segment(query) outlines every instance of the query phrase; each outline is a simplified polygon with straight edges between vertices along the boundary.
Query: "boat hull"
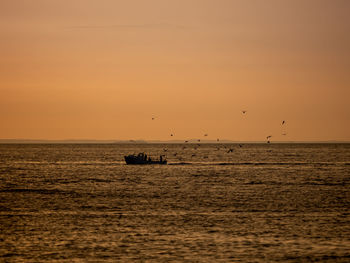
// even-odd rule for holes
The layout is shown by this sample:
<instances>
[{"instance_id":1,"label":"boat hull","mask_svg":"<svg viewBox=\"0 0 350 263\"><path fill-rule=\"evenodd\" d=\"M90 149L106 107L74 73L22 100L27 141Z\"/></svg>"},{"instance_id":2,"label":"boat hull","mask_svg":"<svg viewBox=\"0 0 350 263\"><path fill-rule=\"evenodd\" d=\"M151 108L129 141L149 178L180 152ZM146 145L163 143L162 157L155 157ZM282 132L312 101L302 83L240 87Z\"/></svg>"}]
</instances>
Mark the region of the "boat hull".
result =
<instances>
[{"instance_id":1,"label":"boat hull","mask_svg":"<svg viewBox=\"0 0 350 263\"><path fill-rule=\"evenodd\" d=\"M156 164L163 165L167 164L167 161L165 160L159 161L161 160L146 160L138 158L132 155L128 156L126 156L124 157L126 162L126 164L131 165L147 165Z\"/></svg>"}]
</instances>

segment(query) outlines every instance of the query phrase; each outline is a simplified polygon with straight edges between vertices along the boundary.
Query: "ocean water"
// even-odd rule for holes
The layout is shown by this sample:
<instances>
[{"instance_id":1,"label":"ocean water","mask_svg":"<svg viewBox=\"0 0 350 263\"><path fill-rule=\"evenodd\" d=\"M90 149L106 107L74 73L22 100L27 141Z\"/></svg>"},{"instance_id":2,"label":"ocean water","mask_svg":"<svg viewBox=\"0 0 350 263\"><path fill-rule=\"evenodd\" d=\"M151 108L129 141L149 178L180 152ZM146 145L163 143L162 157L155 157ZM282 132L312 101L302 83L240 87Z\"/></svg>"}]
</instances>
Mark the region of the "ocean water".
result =
<instances>
[{"instance_id":1,"label":"ocean water","mask_svg":"<svg viewBox=\"0 0 350 263\"><path fill-rule=\"evenodd\" d=\"M315 262L350 262L350 144L245 144L241 147L237 144L81 144L0 144L0 262ZM123 155L144 152L155 157L166 154L169 165L132 166L124 164Z\"/></svg>"}]
</instances>

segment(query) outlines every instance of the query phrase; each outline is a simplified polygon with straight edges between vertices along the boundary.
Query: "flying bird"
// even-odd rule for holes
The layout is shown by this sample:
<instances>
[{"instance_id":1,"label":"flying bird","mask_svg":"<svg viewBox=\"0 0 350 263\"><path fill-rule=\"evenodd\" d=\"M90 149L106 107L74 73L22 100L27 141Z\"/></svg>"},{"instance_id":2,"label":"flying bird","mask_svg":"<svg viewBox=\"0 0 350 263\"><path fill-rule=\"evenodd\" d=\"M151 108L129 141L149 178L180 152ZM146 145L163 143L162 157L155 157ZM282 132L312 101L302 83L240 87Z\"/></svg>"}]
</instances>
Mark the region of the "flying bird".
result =
<instances>
[{"instance_id":1,"label":"flying bird","mask_svg":"<svg viewBox=\"0 0 350 263\"><path fill-rule=\"evenodd\" d=\"M270 135L266 137L267 139L267 143L270 143L270 140L269 139L273 136L271 135Z\"/></svg>"},{"instance_id":2,"label":"flying bird","mask_svg":"<svg viewBox=\"0 0 350 263\"><path fill-rule=\"evenodd\" d=\"M172 133L170 136L174 136Z\"/></svg>"},{"instance_id":3,"label":"flying bird","mask_svg":"<svg viewBox=\"0 0 350 263\"><path fill-rule=\"evenodd\" d=\"M286 133L281 134L284 136L285 136L288 134Z\"/></svg>"},{"instance_id":4,"label":"flying bird","mask_svg":"<svg viewBox=\"0 0 350 263\"><path fill-rule=\"evenodd\" d=\"M285 123L284 119L282 122L282 125L286 124Z\"/></svg>"},{"instance_id":5,"label":"flying bird","mask_svg":"<svg viewBox=\"0 0 350 263\"><path fill-rule=\"evenodd\" d=\"M208 134L204 134L204 136L208 136Z\"/></svg>"},{"instance_id":6,"label":"flying bird","mask_svg":"<svg viewBox=\"0 0 350 263\"><path fill-rule=\"evenodd\" d=\"M244 115L247 111L246 110L242 110L242 112Z\"/></svg>"}]
</instances>

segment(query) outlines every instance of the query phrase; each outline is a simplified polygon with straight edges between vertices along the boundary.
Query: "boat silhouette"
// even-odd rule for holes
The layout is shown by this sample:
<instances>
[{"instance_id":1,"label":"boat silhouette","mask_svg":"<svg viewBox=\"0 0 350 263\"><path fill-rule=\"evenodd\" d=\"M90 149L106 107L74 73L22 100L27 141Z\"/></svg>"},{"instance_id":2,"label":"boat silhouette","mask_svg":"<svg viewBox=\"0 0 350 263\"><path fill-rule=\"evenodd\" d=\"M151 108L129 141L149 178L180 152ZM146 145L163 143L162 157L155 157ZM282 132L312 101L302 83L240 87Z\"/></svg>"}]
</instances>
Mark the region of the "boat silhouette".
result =
<instances>
[{"instance_id":1,"label":"boat silhouette","mask_svg":"<svg viewBox=\"0 0 350 263\"><path fill-rule=\"evenodd\" d=\"M124 156L124 158L126 162L126 164L142 165L151 164L167 164L167 160L163 158L163 157L161 154L159 160L152 160L152 158L151 157L147 157L147 154L143 153L139 153L138 155L133 154L131 155Z\"/></svg>"}]
</instances>

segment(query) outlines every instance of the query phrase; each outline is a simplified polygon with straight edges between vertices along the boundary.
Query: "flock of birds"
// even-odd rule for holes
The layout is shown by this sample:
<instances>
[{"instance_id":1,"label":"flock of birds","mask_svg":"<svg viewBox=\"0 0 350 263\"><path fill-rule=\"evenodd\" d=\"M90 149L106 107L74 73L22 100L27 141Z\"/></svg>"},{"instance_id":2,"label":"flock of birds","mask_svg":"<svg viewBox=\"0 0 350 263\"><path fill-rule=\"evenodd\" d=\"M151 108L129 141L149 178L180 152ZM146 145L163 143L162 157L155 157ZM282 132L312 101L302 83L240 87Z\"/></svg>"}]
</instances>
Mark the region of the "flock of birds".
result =
<instances>
[{"instance_id":1,"label":"flock of birds","mask_svg":"<svg viewBox=\"0 0 350 263\"><path fill-rule=\"evenodd\" d=\"M265 138L267 139L267 143L270 143L270 139L272 136L273 135L269 135ZM285 125L286 123L284 119L281 124L281 125ZM286 136L288 134L286 133L282 133L283 136Z\"/></svg>"},{"instance_id":2,"label":"flock of birds","mask_svg":"<svg viewBox=\"0 0 350 263\"><path fill-rule=\"evenodd\" d=\"M232 148L228 148L228 150L226 146L223 147L227 150L227 153L231 153L235 150ZM267 135L266 138L268 145L271 141L270 140L272 137L272 135ZM198 144L194 146L195 151L199 146L200 148L201 144ZM282 127L283 126L287 123L286 122L284 119L281 123ZM242 114L247 114L247 110L242 110ZM170 136L173 137L176 135L173 133L171 133ZM190 142L189 140L185 140L184 143L188 143ZM206 133L205 132L204 137L208 137L208 134ZM152 117L152 121L154 121L156 118L157 117ZM285 136L288 134L286 133L282 133L283 136ZM243 144L239 144L240 149L242 146L243 148ZM183 146L182 150L186 149L186 146ZM219 142L220 140L218 137L216 141ZM197 138L197 142L199 142L202 140L198 139ZM217 146L217 150L219 150L222 148L218 147ZM167 149L163 149L164 152L167 152ZM178 153L174 153L174 156L177 156ZM192 157L197 156L194 154L192 154Z\"/></svg>"}]
</instances>

